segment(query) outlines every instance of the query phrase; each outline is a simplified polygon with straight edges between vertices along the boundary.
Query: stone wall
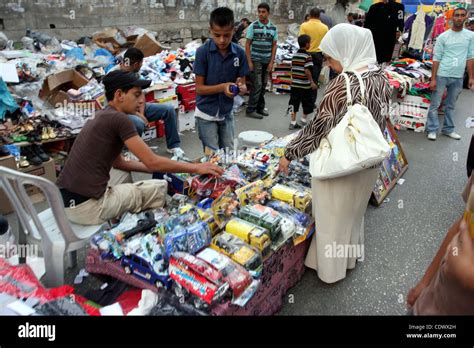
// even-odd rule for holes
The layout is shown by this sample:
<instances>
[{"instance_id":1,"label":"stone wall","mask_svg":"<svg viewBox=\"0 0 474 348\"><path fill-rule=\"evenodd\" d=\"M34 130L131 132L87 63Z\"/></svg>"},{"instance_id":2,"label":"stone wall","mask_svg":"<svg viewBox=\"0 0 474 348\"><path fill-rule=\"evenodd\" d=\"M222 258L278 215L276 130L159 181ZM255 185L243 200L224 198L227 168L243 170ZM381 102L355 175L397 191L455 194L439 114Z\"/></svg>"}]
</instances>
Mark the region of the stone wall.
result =
<instances>
[{"instance_id":1,"label":"stone wall","mask_svg":"<svg viewBox=\"0 0 474 348\"><path fill-rule=\"evenodd\" d=\"M94 32L106 27L124 27L133 25L138 26L157 32L159 41L178 42L199 38L203 35L207 36L209 15L212 10L219 6L227 6L234 10L236 19L247 17L252 20L256 18L256 9L261 0L112 0L3 0L0 4L0 28L10 39L17 40L24 36L27 28L47 33L55 36L59 39L69 39L76 40L81 37L90 35ZM300 23L309 9L315 6L331 10L336 0L268 0L271 10L271 19L278 27L281 33L285 33L288 25L292 23Z\"/></svg>"}]
</instances>

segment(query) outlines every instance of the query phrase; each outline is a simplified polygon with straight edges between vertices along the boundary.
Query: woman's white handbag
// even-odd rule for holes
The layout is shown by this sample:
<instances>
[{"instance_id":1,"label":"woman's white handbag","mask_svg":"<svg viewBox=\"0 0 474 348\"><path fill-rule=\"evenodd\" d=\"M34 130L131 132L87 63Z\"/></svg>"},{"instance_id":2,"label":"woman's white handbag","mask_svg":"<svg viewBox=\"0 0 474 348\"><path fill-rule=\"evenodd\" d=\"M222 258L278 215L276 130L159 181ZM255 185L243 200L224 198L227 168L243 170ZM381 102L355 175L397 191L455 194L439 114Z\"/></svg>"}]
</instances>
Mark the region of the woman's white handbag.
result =
<instances>
[{"instance_id":1,"label":"woman's white handbag","mask_svg":"<svg viewBox=\"0 0 474 348\"><path fill-rule=\"evenodd\" d=\"M354 72L360 84L362 99L362 104L358 104L352 105L352 97L350 91L350 81L348 75L343 73L346 83L348 107L347 112L339 123L331 131L327 137L322 139L318 149L310 155L310 172L313 177L321 180L335 178L348 175L371 167L380 163L390 155L390 147L383 134L368 108L364 105L365 101L365 87L360 75Z\"/></svg>"}]
</instances>

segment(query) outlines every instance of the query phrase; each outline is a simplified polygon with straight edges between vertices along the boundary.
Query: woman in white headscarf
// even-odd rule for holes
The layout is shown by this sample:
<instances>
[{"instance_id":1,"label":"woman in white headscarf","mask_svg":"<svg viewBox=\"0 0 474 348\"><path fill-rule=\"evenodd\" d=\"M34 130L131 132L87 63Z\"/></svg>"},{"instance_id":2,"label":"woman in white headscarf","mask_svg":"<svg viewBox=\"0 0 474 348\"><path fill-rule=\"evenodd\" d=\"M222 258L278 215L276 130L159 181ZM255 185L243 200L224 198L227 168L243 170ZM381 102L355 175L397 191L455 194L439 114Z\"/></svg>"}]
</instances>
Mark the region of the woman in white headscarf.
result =
<instances>
[{"instance_id":1,"label":"woman in white headscarf","mask_svg":"<svg viewBox=\"0 0 474 348\"><path fill-rule=\"evenodd\" d=\"M316 232L313 238L304 265L317 271L320 279L327 283L333 283L345 278L347 269L354 269L357 257L363 259L364 216L368 202L379 172L379 168L371 168L343 177L325 180L312 179L313 205L313 213L316 223ZM338 73L345 72L349 76L351 93L354 103L361 103L361 98L359 82L353 72L359 72L365 85L366 92L366 104L382 131L385 127L387 112L391 94L389 83L382 69L376 66L376 53L371 31L366 29L348 24L338 24L327 33L321 42L320 47L329 66ZM339 75L328 84L324 95L316 111L315 117L304 127L296 138L287 145L284 156L280 161L279 171L287 172L290 161L301 158L314 152L319 146L320 142L341 120L347 111L347 102L346 83L344 77Z\"/></svg>"}]
</instances>

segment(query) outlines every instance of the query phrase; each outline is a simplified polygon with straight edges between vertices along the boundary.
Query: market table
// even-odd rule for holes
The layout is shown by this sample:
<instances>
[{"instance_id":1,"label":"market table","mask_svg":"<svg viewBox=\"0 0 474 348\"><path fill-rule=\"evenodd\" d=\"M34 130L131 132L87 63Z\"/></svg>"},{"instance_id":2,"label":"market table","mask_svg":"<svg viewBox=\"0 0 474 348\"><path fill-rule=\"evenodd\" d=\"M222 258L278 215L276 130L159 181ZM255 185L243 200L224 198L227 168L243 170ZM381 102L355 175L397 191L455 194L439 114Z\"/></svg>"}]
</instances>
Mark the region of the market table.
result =
<instances>
[{"instance_id":1,"label":"market table","mask_svg":"<svg viewBox=\"0 0 474 348\"><path fill-rule=\"evenodd\" d=\"M292 245L294 241L290 240L276 252L272 253L264 262L263 269L258 290L255 294L244 307L239 307L228 302L214 305L211 310L211 315L271 315L277 313L282 307L285 293L299 281L303 275L305 270L304 261L310 242L310 238L296 246ZM107 275L139 288L148 289L158 292L158 289L153 285L143 281L131 275L126 274L120 264L120 261L111 262L102 260L98 251L90 248L86 258L85 267L88 273Z\"/></svg>"}]
</instances>

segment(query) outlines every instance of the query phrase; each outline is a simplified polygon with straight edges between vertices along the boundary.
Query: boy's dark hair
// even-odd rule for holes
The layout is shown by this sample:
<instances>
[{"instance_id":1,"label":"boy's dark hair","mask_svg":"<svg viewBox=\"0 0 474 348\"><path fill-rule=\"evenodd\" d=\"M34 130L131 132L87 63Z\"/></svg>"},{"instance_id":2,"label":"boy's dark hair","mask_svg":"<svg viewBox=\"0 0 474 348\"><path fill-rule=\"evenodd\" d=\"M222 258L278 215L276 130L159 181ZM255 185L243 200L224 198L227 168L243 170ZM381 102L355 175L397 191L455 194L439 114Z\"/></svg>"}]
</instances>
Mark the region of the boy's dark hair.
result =
<instances>
[{"instance_id":1,"label":"boy's dark hair","mask_svg":"<svg viewBox=\"0 0 474 348\"><path fill-rule=\"evenodd\" d=\"M112 101L114 98L115 92L120 89L121 90L125 93L135 87L130 85L131 86L128 86L112 89L105 90L105 94L107 101Z\"/></svg>"},{"instance_id":2,"label":"boy's dark hair","mask_svg":"<svg viewBox=\"0 0 474 348\"><path fill-rule=\"evenodd\" d=\"M308 15L307 13L304 18L305 21L307 21L310 17L309 13Z\"/></svg>"},{"instance_id":3,"label":"boy's dark hair","mask_svg":"<svg viewBox=\"0 0 474 348\"><path fill-rule=\"evenodd\" d=\"M142 51L136 48L130 48L125 52L124 57L124 62L128 62L131 65L143 61L144 57L144 55Z\"/></svg>"},{"instance_id":4,"label":"boy's dark hair","mask_svg":"<svg viewBox=\"0 0 474 348\"><path fill-rule=\"evenodd\" d=\"M270 6L266 3L261 3L257 6L257 10L258 9L262 8L265 9L269 12L270 12Z\"/></svg>"},{"instance_id":5,"label":"boy's dark hair","mask_svg":"<svg viewBox=\"0 0 474 348\"><path fill-rule=\"evenodd\" d=\"M320 10L317 8L312 8L310 11L310 17L313 18L320 18Z\"/></svg>"},{"instance_id":6,"label":"boy's dark hair","mask_svg":"<svg viewBox=\"0 0 474 348\"><path fill-rule=\"evenodd\" d=\"M212 28L213 24L220 27L234 26L234 14L232 10L230 8L226 7L219 7L212 11L210 17L210 27Z\"/></svg>"},{"instance_id":7,"label":"boy's dark hair","mask_svg":"<svg viewBox=\"0 0 474 348\"><path fill-rule=\"evenodd\" d=\"M311 42L311 37L309 35L305 34L298 36L298 43L300 48L303 49L305 48L307 44Z\"/></svg>"},{"instance_id":8,"label":"boy's dark hair","mask_svg":"<svg viewBox=\"0 0 474 348\"><path fill-rule=\"evenodd\" d=\"M250 25L251 23L251 22L248 18L244 18L240 21L245 22Z\"/></svg>"}]
</instances>

